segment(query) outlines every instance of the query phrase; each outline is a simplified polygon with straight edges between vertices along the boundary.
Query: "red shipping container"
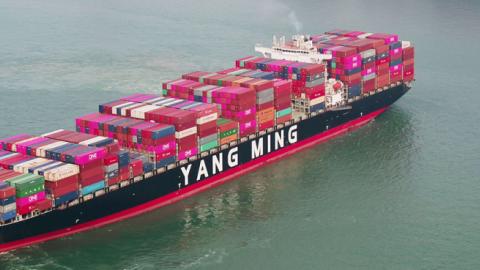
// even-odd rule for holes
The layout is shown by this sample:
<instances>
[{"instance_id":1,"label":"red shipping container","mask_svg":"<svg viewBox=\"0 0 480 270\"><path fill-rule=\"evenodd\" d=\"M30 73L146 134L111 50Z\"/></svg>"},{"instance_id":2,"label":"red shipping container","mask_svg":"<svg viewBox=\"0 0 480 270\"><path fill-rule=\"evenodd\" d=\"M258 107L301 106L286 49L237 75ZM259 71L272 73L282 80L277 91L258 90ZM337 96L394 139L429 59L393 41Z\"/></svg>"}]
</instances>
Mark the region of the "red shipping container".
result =
<instances>
[{"instance_id":1,"label":"red shipping container","mask_svg":"<svg viewBox=\"0 0 480 270\"><path fill-rule=\"evenodd\" d=\"M80 185L83 187L88 186L90 185L98 182L105 179L105 176L103 172L102 173L95 175L89 176L91 177L85 178L80 180Z\"/></svg>"},{"instance_id":2,"label":"red shipping container","mask_svg":"<svg viewBox=\"0 0 480 270\"><path fill-rule=\"evenodd\" d=\"M311 75L320 74L324 72L325 70L325 66L322 64L309 64L311 65L304 66L300 68L301 75L302 74L307 75L307 76Z\"/></svg>"},{"instance_id":3,"label":"red shipping container","mask_svg":"<svg viewBox=\"0 0 480 270\"><path fill-rule=\"evenodd\" d=\"M103 165L103 159L99 159L92 161L86 164L80 165L79 164L80 171L84 171L89 170L96 168L102 167Z\"/></svg>"},{"instance_id":4,"label":"red shipping container","mask_svg":"<svg viewBox=\"0 0 480 270\"><path fill-rule=\"evenodd\" d=\"M189 150L193 148L197 148L198 147L198 143L196 140L195 142L191 142L187 143L178 144L178 152L181 152Z\"/></svg>"},{"instance_id":5,"label":"red shipping container","mask_svg":"<svg viewBox=\"0 0 480 270\"><path fill-rule=\"evenodd\" d=\"M158 153L157 152L155 156L157 161L165 159L176 155L176 149L172 149L170 150Z\"/></svg>"},{"instance_id":6,"label":"red shipping container","mask_svg":"<svg viewBox=\"0 0 480 270\"><path fill-rule=\"evenodd\" d=\"M275 122L275 120L271 120L263 123L259 123L258 126L258 130L261 131L265 130L269 128L272 128L274 126Z\"/></svg>"},{"instance_id":7,"label":"red shipping container","mask_svg":"<svg viewBox=\"0 0 480 270\"><path fill-rule=\"evenodd\" d=\"M403 64L404 66L413 65L414 63L414 59L412 58L413 59L409 59L403 60Z\"/></svg>"},{"instance_id":8,"label":"red shipping container","mask_svg":"<svg viewBox=\"0 0 480 270\"><path fill-rule=\"evenodd\" d=\"M208 129L204 129L204 131L202 128L202 131L198 132L198 137L201 138L206 137L210 135L215 134L217 131L216 123L214 124L216 125Z\"/></svg>"},{"instance_id":9,"label":"red shipping container","mask_svg":"<svg viewBox=\"0 0 480 270\"><path fill-rule=\"evenodd\" d=\"M412 65L410 66L406 66L404 67L403 76L404 81L410 81L414 80L414 66Z\"/></svg>"},{"instance_id":10,"label":"red shipping container","mask_svg":"<svg viewBox=\"0 0 480 270\"><path fill-rule=\"evenodd\" d=\"M36 205L34 204L30 204L32 205L27 205L22 207L18 207L17 205L17 213L21 215L25 215L29 213L30 213L36 209Z\"/></svg>"},{"instance_id":11,"label":"red shipping container","mask_svg":"<svg viewBox=\"0 0 480 270\"><path fill-rule=\"evenodd\" d=\"M52 198L57 198L69 193L79 190L79 184L77 183L72 183L72 184L61 186L55 187L51 187L47 188L48 192L54 197Z\"/></svg>"},{"instance_id":12,"label":"red shipping container","mask_svg":"<svg viewBox=\"0 0 480 270\"><path fill-rule=\"evenodd\" d=\"M45 183L45 188L52 189L58 188L59 187L68 186L73 184L77 184L78 186L79 180L79 175L72 175L74 176L67 177L57 181L50 181L46 180Z\"/></svg>"},{"instance_id":13,"label":"red shipping container","mask_svg":"<svg viewBox=\"0 0 480 270\"><path fill-rule=\"evenodd\" d=\"M413 59L414 57L414 47L408 47L403 49L403 58L404 60L409 59Z\"/></svg>"},{"instance_id":14,"label":"red shipping container","mask_svg":"<svg viewBox=\"0 0 480 270\"><path fill-rule=\"evenodd\" d=\"M385 57L387 58L380 59L376 61L376 65L378 66L386 63L388 64L390 61L390 57Z\"/></svg>"},{"instance_id":15,"label":"red shipping container","mask_svg":"<svg viewBox=\"0 0 480 270\"><path fill-rule=\"evenodd\" d=\"M377 88L382 88L390 84L389 76L390 76L388 72L387 74L379 76L377 76Z\"/></svg>"},{"instance_id":16,"label":"red shipping container","mask_svg":"<svg viewBox=\"0 0 480 270\"><path fill-rule=\"evenodd\" d=\"M142 174L143 174L143 164L142 160L132 160L130 164L129 165L130 169L132 172L133 176L138 176Z\"/></svg>"},{"instance_id":17,"label":"red shipping container","mask_svg":"<svg viewBox=\"0 0 480 270\"><path fill-rule=\"evenodd\" d=\"M47 198L43 199L45 200L39 201L37 202L35 206L36 206L37 210L42 211L44 211L49 209L53 207L53 204L51 199Z\"/></svg>"},{"instance_id":18,"label":"red shipping container","mask_svg":"<svg viewBox=\"0 0 480 270\"><path fill-rule=\"evenodd\" d=\"M85 178L90 178L91 176L100 174L104 173L104 167L102 166L97 166L97 167L86 170L81 170L80 174L79 175L80 180L87 179Z\"/></svg>"},{"instance_id":19,"label":"red shipping container","mask_svg":"<svg viewBox=\"0 0 480 270\"><path fill-rule=\"evenodd\" d=\"M376 54L377 55L379 55L388 51L389 51L389 45L380 45L382 46L378 46L375 48Z\"/></svg>"},{"instance_id":20,"label":"red shipping container","mask_svg":"<svg viewBox=\"0 0 480 270\"><path fill-rule=\"evenodd\" d=\"M216 119L215 118L214 120L207 122L203 124L198 124L197 127L197 132L199 133L203 131L211 129L212 127L216 127Z\"/></svg>"},{"instance_id":21,"label":"red shipping container","mask_svg":"<svg viewBox=\"0 0 480 270\"><path fill-rule=\"evenodd\" d=\"M130 179L130 168L128 167L123 167L125 168L120 168L119 173L119 180L122 181Z\"/></svg>"},{"instance_id":22,"label":"red shipping container","mask_svg":"<svg viewBox=\"0 0 480 270\"><path fill-rule=\"evenodd\" d=\"M375 90L376 83L376 79L375 78L367 81L364 81L363 84L362 93L367 93L371 91Z\"/></svg>"},{"instance_id":23,"label":"red shipping container","mask_svg":"<svg viewBox=\"0 0 480 270\"><path fill-rule=\"evenodd\" d=\"M401 69L390 73L390 82L393 83L400 81L402 78L403 72Z\"/></svg>"},{"instance_id":24,"label":"red shipping container","mask_svg":"<svg viewBox=\"0 0 480 270\"><path fill-rule=\"evenodd\" d=\"M6 187L2 189L0 189L0 199L3 199L8 198L14 196L15 196L16 192L14 187Z\"/></svg>"},{"instance_id":25,"label":"red shipping container","mask_svg":"<svg viewBox=\"0 0 480 270\"><path fill-rule=\"evenodd\" d=\"M272 100L272 101L260 104L257 104L256 107L257 111L265 110L266 109L274 106L274 100Z\"/></svg>"},{"instance_id":26,"label":"red shipping container","mask_svg":"<svg viewBox=\"0 0 480 270\"><path fill-rule=\"evenodd\" d=\"M240 131L240 137L242 137L250 135L256 132L256 128L254 125L253 127L245 129L246 130Z\"/></svg>"},{"instance_id":27,"label":"red shipping container","mask_svg":"<svg viewBox=\"0 0 480 270\"><path fill-rule=\"evenodd\" d=\"M292 119L292 115L287 115L280 117L276 119L276 122L277 124L284 123Z\"/></svg>"},{"instance_id":28,"label":"red shipping container","mask_svg":"<svg viewBox=\"0 0 480 270\"><path fill-rule=\"evenodd\" d=\"M324 53L329 53L329 52L335 57L345 57L353 55L357 53L356 49L354 48L342 46L336 46L325 49Z\"/></svg>"},{"instance_id":29,"label":"red shipping container","mask_svg":"<svg viewBox=\"0 0 480 270\"><path fill-rule=\"evenodd\" d=\"M107 179L107 185L110 186L116 184L120 182L120 176L115 176L117 177L114 177Z\"/></svg>"},{"instance_id":30,"label":"red shipping container","mask_svg":"<svg viewBox=\"0 0 480 270\"><path fill-rule=\"evenodd\" d=\"M305 91L305 96L309 99L314 99L318 97L324 96L325 94L325 88L317 87L319 88L316 87L312 88L306 88Z\"/></svg>"},{"instance_id":31,"label":"red shipping container","mask_svg":"<svg viewBox=\"0 0 480 270\"><path fill-rule=\"evenodd\" d=\"M371 69L369 68L374 68L376 66L375 62L369 62L371 63L362 64L362 70Z\"/></svg>"},{"instance_id":32,"label":"red shipping container","mask_svg":"<svg viewBox=\"0 0 480 270\"><path fill-rule=\"evenodd\" d=\"M104 159L104 165L107 166L117 163L118 163L118 155L114 154L111 154L107 155Z\"/></svg>"}]
</instances>

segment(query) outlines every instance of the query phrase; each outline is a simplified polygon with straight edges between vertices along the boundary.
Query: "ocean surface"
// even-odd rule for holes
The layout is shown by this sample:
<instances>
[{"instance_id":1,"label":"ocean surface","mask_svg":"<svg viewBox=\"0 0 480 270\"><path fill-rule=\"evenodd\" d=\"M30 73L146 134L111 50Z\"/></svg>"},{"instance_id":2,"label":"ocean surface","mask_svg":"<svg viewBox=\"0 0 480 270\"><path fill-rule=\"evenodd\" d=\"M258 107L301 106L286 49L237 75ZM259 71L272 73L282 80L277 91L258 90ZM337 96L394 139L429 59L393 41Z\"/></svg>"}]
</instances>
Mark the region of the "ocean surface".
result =
<instances>
[{"instance_id":1,"label":"ocean surface","mask_svg":"<svg viewBox=\"0 0 480 270\"><path fill-rule=\"evenodd\" d=\"M114 225L6 253L0 255L0 269L330 269L480 269L480 82L479 78L480 48L480 3L476 1L407 1L322 1L244 0L240 1L68 0L35 1L1 0L0 8L0 138L22 132L38 134L60 128L74 128L74 117L97 110L97 104L137 91L158 93L164 80L177 78L180 74L196 70L213 71L233 66L233 59L252 54L254 43L270 44L272 34L319 33L335 28L398 33L402 39L413 41L416 47L416 82L412 90L375 121L352 133L335 139L209 191L175 204Z\"/></svg>"}]
</instances>

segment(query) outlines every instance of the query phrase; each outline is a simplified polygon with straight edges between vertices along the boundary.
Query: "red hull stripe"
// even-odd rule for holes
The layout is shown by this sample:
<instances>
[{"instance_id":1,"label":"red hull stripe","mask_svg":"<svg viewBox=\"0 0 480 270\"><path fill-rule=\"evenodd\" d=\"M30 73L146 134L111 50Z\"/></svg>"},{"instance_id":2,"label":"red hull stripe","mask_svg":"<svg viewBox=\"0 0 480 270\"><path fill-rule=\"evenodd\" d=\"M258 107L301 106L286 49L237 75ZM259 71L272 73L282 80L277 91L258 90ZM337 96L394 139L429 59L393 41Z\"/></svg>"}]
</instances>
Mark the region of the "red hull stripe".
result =
<instances>
[{"instance_id":1,"label":"red hull stripe","mask_svg":"<svg viewBox=\"0 0 480 270\"><path fill-rule=\"evenodd\" d=\"M206 180L193 184L179 191L174 192L143 204L104 217L67 228L20 240L0 245L0 252L4 252L26 246L70 235L116 222L168 205L206 190L215 187L235 178L264 166L264 165L289 156L295 153L340 135L356 129L364 125L385 111L386 107L373 112L309 138L297 143L268 154L219 174L211 177Z\"/></svg>"}]
</instances>

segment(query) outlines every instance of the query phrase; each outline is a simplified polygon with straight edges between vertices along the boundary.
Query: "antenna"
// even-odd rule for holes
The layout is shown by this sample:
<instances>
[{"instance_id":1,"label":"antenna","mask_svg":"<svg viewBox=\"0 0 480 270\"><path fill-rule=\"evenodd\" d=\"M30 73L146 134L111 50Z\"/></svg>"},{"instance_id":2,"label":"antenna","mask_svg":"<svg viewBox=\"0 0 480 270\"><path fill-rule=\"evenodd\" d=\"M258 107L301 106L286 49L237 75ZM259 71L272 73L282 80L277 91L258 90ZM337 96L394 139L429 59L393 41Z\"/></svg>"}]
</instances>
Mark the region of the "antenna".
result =
<instances>
[{"instance_id":1,"label":"antenna","mask_svg":"<svg viewBox=\"0 0 480 270\"><path fill-rule=\"evenodd\" d=\"M276 36L274 34L273 39L273 46L278 46L278 44Z\"/></svg>"}]
</instances>

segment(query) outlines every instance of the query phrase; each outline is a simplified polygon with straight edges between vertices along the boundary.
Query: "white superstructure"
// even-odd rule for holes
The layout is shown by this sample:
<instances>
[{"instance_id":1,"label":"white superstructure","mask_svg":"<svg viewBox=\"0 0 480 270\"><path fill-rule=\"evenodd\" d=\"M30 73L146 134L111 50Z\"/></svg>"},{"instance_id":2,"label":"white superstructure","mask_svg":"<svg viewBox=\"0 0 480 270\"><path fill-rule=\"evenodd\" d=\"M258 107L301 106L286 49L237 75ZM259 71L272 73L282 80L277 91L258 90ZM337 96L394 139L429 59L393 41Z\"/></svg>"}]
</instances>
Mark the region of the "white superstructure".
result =
<instances>
[{"instance_id":1,"label":"white superstructure","mask_svg":"<svg viewBox=\"0 0 480 270\"><path fill-rule=\"evenodd\" d=\"M269 58L281 60L286 60L303 62L310 63L321 63L326 60L331 60L331 55L319 53L317 49L313 44L308 35L295 35L292 37L292 41L287 44L285 41L285 37L281 37L278 41L275 35L273 38L273 42L272 47L265 47L259 44L255 46L255 51L261 53L264 57Z\"/></svg>"}]
</instances>

